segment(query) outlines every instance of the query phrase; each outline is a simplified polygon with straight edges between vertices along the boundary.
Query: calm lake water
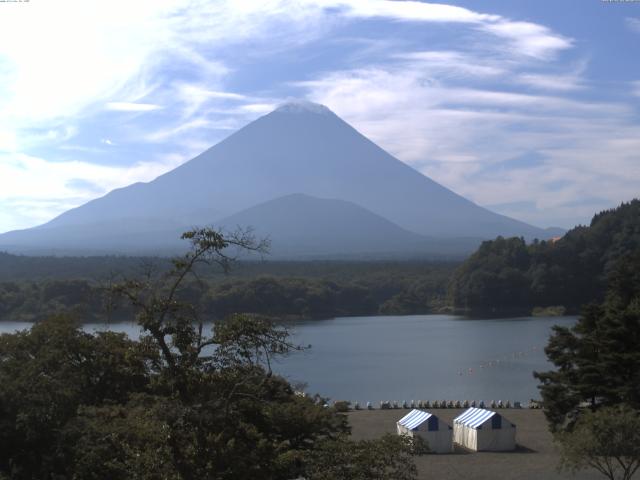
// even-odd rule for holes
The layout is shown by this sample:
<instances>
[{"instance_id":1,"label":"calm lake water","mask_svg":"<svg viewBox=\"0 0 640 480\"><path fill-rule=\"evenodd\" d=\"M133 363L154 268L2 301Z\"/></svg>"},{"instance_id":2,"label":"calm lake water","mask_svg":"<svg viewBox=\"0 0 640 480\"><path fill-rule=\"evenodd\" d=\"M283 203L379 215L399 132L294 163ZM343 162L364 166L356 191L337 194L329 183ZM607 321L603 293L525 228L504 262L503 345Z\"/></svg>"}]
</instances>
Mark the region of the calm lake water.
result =
<instances>
[{"instance_id":1,"label":"calm lake water","mask_svg":"<svg viewBox=\"0 0 640 480\"><path fill-rule=\"evenodd\" d=\"M575 317L532 317L474 320L448 315L419 315L409 316L344 317L326 320L304 321L290 323L295 343L313 346L308 350L296 353L279 361L273 368L293 382L306 382L308 393L317 393L335 400L342 399L364 402L426 400L506 400L526 402L531 398L539 398L536 381L531 372L550 369L543 351L554 324L568 326L575 323ZM129 324L114 324L110 325L86 324L86 330L93 331L108 328L137 338L139 327ZM31 327L28 323L0 322L0 333Z\"/></svg>"}]
</instances>

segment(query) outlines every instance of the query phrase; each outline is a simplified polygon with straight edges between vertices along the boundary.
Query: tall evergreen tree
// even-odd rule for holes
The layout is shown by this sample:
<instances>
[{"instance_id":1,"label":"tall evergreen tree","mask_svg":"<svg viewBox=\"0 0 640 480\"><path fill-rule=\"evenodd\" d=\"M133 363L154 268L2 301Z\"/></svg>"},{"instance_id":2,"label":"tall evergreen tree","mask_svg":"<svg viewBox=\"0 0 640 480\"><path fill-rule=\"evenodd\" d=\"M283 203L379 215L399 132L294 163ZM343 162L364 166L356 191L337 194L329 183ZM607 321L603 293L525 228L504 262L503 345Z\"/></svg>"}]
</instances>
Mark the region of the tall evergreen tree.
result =
<instances>
[{"instance_id":1,"label":"tall evergreen tree","mask_svg":"<svg viewBox=\"0 0 640 480\"><path fill-rule=\"evenodd\" d=\"M640 310L640 251L619 260L608 279L610 287L606 299L601 305L589 305L573 328L554 327L554 332L545 350L550 361L556 366L556 370L533 374L543 383L540 387L548 420L555 431L573 425L582 407L589 406L593 411L602 406L623 404L640 410Z\"/></svg>"}]
</instances>

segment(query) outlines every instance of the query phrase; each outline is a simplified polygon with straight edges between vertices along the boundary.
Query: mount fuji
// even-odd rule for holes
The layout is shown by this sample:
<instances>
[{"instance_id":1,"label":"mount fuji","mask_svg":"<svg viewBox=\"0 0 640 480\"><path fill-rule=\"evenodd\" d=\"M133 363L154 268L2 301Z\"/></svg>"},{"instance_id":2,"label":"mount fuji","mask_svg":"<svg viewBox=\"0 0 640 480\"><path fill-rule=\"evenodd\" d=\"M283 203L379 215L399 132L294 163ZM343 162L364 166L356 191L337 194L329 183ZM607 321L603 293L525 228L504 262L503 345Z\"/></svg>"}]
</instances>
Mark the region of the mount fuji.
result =
<instances>
[{"instance_id":1,"label":"mount fuji","mask_svg":"<svg viewBox=\"0 0 640 480\"><path fill-rule=\"evenodd\" d=\"M170 253L180 249L179 233L195 225L255 227L256 235L271 235L274 250L279 256L353 254L357 253L402 255L451 253L451 245L458 245L459 253L467 253L482 240L501 235L543 239L551 236L549 232L483 208L444 187L395 158L361 134L324 106L307 102L289 102L249 124L193 159L148 183L138 183L116 190L62 214L42 226L0 234L0 249L18 253L90 254L105 253L144 254Z\"/></svg>"}]
</instances>

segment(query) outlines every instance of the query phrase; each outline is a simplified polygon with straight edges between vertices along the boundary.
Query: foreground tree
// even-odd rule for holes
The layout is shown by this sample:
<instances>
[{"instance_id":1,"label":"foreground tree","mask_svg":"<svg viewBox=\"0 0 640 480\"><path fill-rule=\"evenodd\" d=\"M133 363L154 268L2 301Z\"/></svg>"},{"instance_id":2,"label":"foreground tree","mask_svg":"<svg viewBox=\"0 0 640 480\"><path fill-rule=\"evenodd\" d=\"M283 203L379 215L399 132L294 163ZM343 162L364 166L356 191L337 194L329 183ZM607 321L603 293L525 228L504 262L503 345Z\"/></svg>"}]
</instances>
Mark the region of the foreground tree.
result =
<instances>
[{"instance_id":1,"label":"foreground tree","mask_svg":"<svg viewBox=\"0 0 640 480\"><path fill-rule=\"evenodd\" d=\"M187 280L195 280L195 285L199 285L198 268L215 267L226 273L237 256L226 253L231 249L237 253L248 252L267 253L268 241L258 240L247 230L240 230L226 236L219 231L209 228L203 228L183 233L182 239L189 241L192 247L185 255L172 260L173 268L157 275L150 267L143 279L127 279L110 287L115 299L124 298L134 309L137 321L143 332L143 340L155 345L160 352L161 364L155 365L171 390L183 395L187 394L190 373L202 370L212 357L203 356L203 351L217 343L215 339L205 331L203 318L195 305L188 300L189 290L194 284L187 284ZM271 346L275 349L272 353L285 353L294 345L284 344ZM278 338L283 340L287 336L285 330ZM269 352L261 348L260 353L269 356Z\"/></svg>"},{"instance_id":2,"label":"foreground tree","mask_svg":"<svg viewBox=\"0 0 640 480\"><path fill-rule=\"evenodd\" d=\"M573 328L556 327L545 351L557 370L534 374L542 383L540 388L544 404L544 410L555 438L562 450L562 467L574 472L591 466L611 480L632 478L640 464L640 361L640 252L620 260L610 276L608 293L604 304L588 306Z\"/></svg>"},{"instance_id":3,"label":"foreground tree","mask_svg":"<svg viewBox=\"0 0 640 480\"><path fill-rule=\"evenodd\" d=\"M556 440L561 445L562 468L574 473L590 467L595 469L611 480L630 480L640 466L640 416L639 411L624 407L605 407L595 412L587 411L579 418L571 431L561 433L556 436Z\"/></svg>"},{"instance_id":4,"label":"foreground tree","mask_svg":"<svg viewBox=\"0 0 640 480\"><path fill-rule=\"evenodd\" d=\"M202 229L183 234L193 247L184 257L174 260L172 270L155 276L152 271L142 279L125 280L112 286L113 294L130 302L142 331L139 342L114 333L87 334L67 319L52 319L22 333L0 336L0 476L18 479L205 479L379 478L415 479L415 468L410 460L411 451L402 441L386 439L355 444L346 438L349 430L345 416L310 399L296 394L287 381L272 372L272 359L300 348L289 341L287 329L262 318L235 314L207 331L204 317L189 301L189 279L198 284L198 268L206 264L227 269L233 258L226 253L229 247L262 252L266 246L245 232L228 237L214 230ZM328 473L347 466L347 477L319 477L319 460Z\"/></svg>"},{"instance_id":5,"label":"foreground tree","mask_svg":"<svg viewBox=\"0 0 640 480\"><path fill-rule=\"evenodd\" d=\"M556 366L556 370L534 374L541 382L540 390L544 401L545 413L553 431L568 429L579 417L585 405L594 411L602 406L626 405L640 410L640 310L640 254L622 258L609 278L610 289L603 305L592 305L586 308L583 315L573 328L554 327L554 332L545 350L550 361Z\"/></svg>"},{"instance_id":6,"label":"foreground tree","mask_svg":"<svg viewBox=\"0 0 640 480\"><path fill-rule=\"evenodd\" d=\"M61 442L61 433L75 416L81 406L97 407L114 403L119 404L127 401L131 394L148 391L150 378L147 363L154 360L155 354L142 344L129 340L122 334L103 332L92 335L81 331L75 322L63 317L56 317L33 326L31 330L9 335L0 335L0 470L13 478L51 478L66 471L68 462Z\"/></svg>"}]
</instances>

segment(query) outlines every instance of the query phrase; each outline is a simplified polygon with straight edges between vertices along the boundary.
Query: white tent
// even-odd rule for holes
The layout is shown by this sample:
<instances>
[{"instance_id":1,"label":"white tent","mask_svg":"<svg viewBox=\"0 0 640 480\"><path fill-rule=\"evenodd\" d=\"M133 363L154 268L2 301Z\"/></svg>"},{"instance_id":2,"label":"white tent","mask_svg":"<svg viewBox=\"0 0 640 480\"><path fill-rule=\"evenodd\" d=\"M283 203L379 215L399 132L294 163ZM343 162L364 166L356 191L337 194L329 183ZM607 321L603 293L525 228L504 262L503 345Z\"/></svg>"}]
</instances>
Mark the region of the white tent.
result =
<instances>
[{"instance_id":1,"label":"white tent","mask_svg":"<svg viewBox=\"0 0 640 480\"><path fill-rule=\"evenodd\" d=\"M453 432L454 442L466 448L476 451L507 451L516 449L516 426L505 419L503 416L496 412L478 408L470 408L454 419L453 424Z\"/></svg>"},{"instance_id":2,"label":"white tent","mask_svg":"<svg viewBox=\"0 0 640 480\"><path fill-rule=\"evenodd\" d=\"M397 431L399 435L418 436L427 441L430 451L436 453L448 453L453 451L452 436L452 427L441 421L434 415L429 412L414 409L397 422Z\"/></svg>"}]
</instances>

